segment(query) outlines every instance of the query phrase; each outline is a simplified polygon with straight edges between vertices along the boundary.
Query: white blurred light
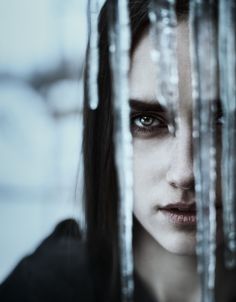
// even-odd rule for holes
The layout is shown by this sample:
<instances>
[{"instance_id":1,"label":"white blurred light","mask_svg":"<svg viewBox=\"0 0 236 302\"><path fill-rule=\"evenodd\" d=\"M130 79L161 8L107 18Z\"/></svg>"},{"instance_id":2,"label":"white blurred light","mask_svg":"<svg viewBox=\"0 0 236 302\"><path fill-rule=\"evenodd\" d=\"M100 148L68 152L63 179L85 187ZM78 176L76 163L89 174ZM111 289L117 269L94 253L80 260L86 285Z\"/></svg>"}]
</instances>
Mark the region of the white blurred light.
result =
<instances>
[{"instance_id":1,"label":"white blurred light","mask_svg":"<svg viewBox=\"0 0 236 302\"><path fill-rule=\"evenodd\" d=\"M36 70L41 72L46 70L55 68L63 59L73 66L72 62L80 64L85 48L87 31L85 10L86 8L86 0L75 1L63 1L65 10L59 9L61 5L62 1L54 0L42 0L38 1L26 0L0 0L0 35L1 39L0 46L0 64L1 72L12 73L22 76L26 76L30 73Z\"/></svg>"}]
</instances>

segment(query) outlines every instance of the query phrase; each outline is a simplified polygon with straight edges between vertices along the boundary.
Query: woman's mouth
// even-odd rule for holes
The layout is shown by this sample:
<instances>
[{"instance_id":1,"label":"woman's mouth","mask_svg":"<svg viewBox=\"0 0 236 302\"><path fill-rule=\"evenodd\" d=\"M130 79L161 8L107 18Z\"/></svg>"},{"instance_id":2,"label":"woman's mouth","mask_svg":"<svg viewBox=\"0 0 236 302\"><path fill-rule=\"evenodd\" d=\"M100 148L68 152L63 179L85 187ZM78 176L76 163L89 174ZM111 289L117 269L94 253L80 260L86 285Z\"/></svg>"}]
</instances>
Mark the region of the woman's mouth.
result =
<instances>
[{"instance_id":1,"label":"woman's mouth","mask_svg":"<svg viewBox=\"0 0 236 302\"><path fill-rule=\"evenodd\" d=\"M196 204L194 203L189 204L183 203L175 203L173 204L169 204L166 206L162 207L158 207L158 211L161 212L168 221L173 224L181 226L196 226L197 221L197 217ZM221 209L223 208L219 205L216 205L217 215L221 214Z\"/></svg>"},{"instance_id":2,"label":"woman's mouth","mask_svg":"<svg viewBox=\"0 0 236 302\"><path fill-rule=\"evenodd\" d=\"M159 210L165 217L171 223L177 225L195 226L197 221L196 211L196 207L195 203L189 204L181 203L178 203L174 204L170 204L166 206L162 207L159 208Z\"/></svg>"}]
</instances>

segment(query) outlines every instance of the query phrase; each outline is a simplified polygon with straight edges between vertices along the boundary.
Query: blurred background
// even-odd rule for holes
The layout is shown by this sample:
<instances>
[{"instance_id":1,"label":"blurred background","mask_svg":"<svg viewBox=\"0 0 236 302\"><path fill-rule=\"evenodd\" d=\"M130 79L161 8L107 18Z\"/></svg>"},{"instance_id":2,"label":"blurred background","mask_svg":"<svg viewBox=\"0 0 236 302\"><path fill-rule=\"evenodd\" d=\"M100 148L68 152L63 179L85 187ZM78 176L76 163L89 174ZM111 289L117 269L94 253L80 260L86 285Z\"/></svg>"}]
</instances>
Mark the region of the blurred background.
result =
<instances>
[{"instance_id":1,"label":"blurred background","mask_svg":"<svg viewBox=\"0 0 236 302\"><path fill-rule=\"evenodd\" d=\"M82 79L85 50L87 38L86 0L42 0L38 1L28 0L0 0L0 135L0 284L22 257L32 252L46 236L50 234L57 223L62 220L71 217L81 219L80 199L75 195L81 193L81 187L77 183L77 174L81 172L81 134L82 126L81 121L82 99Z\"/></svg>"}]
</instances>

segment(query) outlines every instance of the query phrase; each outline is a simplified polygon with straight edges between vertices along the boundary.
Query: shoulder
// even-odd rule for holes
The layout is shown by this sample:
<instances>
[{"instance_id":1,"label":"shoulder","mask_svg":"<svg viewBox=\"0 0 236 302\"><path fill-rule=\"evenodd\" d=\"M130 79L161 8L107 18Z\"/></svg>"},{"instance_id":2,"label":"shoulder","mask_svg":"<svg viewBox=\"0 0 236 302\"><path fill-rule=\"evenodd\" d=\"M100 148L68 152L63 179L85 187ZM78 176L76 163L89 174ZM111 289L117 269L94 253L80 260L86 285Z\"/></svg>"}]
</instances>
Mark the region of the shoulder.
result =
<instances>
[{"instance_id":1,"label":"shoulder","mask_svg":"<svg viewBox=\"0 0 236 302\"><path fill-rule=\"evenodd\" d=\"M35 302L60 301L93 301L93 283L86 254L86 247L81 237L78 225L74 220L66 220L59 224L51 235L43 241L33 254L23 259L17 266L11 274L0 287L0 301L4 302L25 301Z\"/></svg>"}]
</instances>

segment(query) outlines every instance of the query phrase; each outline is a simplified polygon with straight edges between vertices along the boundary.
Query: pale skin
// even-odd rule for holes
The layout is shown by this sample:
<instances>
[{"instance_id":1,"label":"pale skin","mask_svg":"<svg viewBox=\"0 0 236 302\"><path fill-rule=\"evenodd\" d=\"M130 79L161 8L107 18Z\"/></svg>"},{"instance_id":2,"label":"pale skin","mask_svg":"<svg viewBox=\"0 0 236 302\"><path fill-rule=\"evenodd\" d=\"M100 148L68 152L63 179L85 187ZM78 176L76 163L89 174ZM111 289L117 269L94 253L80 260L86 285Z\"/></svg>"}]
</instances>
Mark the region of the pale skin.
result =
<instances>
[{"instance_id":1,"label":"pale skin","mask_svg":"<svg viewBox=\"0 0 236 302\"><path fill-rule=\"evenodd\" d=\"M154 296L160 302L200 302L201 298L200 279L197 273L197 261L195 253L196 241L196 226L176 226L168 221L157 208L168 204L181 202L189 205L195 202L194 190L192 126L192 104L191 67L189 51L189 35L187 22L181 21L177 28L178 49L177 54L179 69L179 84L180 110L178 131L175 137L168 132L166 113L161 111L156 107L148 107L144 104L157 104L156 91L156 69L150 55L152 48L152 42L147 30L140 40L131 58L130 85L130 94L132 112L132 127L134 151L134 214L139 223L138 234L134 248L135 270ZM216 283L220 285L217 296L219 301L227 301L225 297L230 296L233 292L230 286L233 276L220 265ZM228 278L229 282L221 282L221 275L224 275L224 281ZM218 230L218 245L221 240L221 235ZM219 197L216 202L220 204Z\"/></svg>"}]
</instances>

